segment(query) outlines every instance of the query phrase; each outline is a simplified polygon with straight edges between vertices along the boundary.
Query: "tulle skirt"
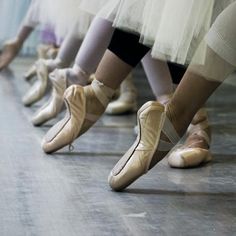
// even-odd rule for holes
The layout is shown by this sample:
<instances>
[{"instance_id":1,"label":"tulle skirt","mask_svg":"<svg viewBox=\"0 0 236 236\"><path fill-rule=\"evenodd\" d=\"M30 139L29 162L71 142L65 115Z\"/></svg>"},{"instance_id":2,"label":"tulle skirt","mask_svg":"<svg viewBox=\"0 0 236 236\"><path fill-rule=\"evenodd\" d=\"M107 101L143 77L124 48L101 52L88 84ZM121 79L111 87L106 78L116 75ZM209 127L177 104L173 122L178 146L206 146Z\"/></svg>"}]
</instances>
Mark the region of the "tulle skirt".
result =
<instances>
[{"instance_id":1,"label":"tulle skirt","mask_svg":"<svg viewBox=\"0 0 236 236\"><path fill-rule=\"evenodd\" d=\"M84 37L89 27L94 16L85 11L81 11L79 7L82 0L41 0L40 21L43 25L51 25L54 29L55 33L58 37L63 38L72 30L81 37Z\"/></svg>"},{"instance_id":2,"label":"tulle skirt","mask_svg":"<svg viewBox=\"0 0 236 236\"><path fill-rule=\"evenodd\" d=\"M82 0L81 8L95 14L97 12L99 16L113 21L114 27L135 33L140 34L140 42L152 48L152 56L156 58L163 59L183 64L188 64L191 60L193 55L199 44L209 29L213 18L217 16L232 0L148 0L98 0L98 3L92 4L93 0ZM206 48L202 46L198 60L200 61L204 60ZM99 8L103 5L102 9Z\"/></svg>"},{"instance_id":3,"label":"tulle skirt","mask_svg":"<svg viewBox=\"0 0 236 236\"><path fill-rule=\"evenodd\" d=\"M209 80L218 81L222 82L226 78L236 70L236 26L235 28L236 20L236 2L233 3L221 13L213 24L211 28L202 42L201 45L206 45L207 49L204 63L201 64L194 58L198 56L199 50L197 50L189 68L193 72ZM236 85L235 76L233 80L227 80L226 82L231 84Z\"/></svg>"}]
</instances>

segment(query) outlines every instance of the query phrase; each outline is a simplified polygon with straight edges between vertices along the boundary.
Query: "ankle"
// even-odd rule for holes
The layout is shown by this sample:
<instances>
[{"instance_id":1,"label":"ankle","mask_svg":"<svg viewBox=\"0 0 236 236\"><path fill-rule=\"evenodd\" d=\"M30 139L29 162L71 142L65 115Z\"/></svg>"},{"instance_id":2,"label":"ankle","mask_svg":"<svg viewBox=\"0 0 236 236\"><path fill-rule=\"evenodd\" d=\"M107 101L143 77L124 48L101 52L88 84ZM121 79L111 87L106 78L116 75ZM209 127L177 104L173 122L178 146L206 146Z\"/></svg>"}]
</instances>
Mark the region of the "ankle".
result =
<instances>
[{"instance_id":1,"label":"ankle","mask_svg":"<svg viewBox=\"0 0 236 236\"><path fill-rule=\"evenodd\" d=\"M88 84L90 76L90 74L80 68L78 65L74 64L74 66L70 69L69 70L69 74L70 78L74 81L73 82L78 84L78 83L82 85L84 85Z\"/></svg>"},{"instance_id":2,"label":"ankle","mask_svg":"<svg viewBox=\"0 0 236 236\"><path fill-rule=\"evenodd\" d=\"M101 82L99 81L95 78L92 83L91 86L98 100L102 103L104 107L108 107L107 106L112 99L113 96L115 92L113 89L105 85Z\"/></svg>"},{"instance_id":3,"label":"ankle","mask_svg":"<svg viewBox=\"0 0 236 236\"><path fill-rule=\"evenodd\" d=\"M182 137L186 131L190 123L189 119L186 117L185 113L181 113L176 110L174 105L171 102L166 105L166 115L174 127L180 138L181 137Z\"/></svg>"},{"instance_id":4,"label":"ankle","mask_svg":"<svg viewBox=\"0 0 236 236\"><path fill-rule=\"evenodd\" d=\"M42 60L44 60L48 70L48 72L51 72L58 68L57 65L58 64L54 61L56 60L50 59L45 59L47 60L43 59L39 59Z\"/></svg>"},{"instance_id":5,"label":"ankle","mask_svg":"<svg viewBox=\"0 0 236 236\"><path fill-rule=\"evenodd\" d=\"M164 106L168 104L170 100L173 95L173 93L169 93L171 94L164 94L160 96L157 97L157 101L163 105L164 105Z\"/></svg>"}]
</instances>

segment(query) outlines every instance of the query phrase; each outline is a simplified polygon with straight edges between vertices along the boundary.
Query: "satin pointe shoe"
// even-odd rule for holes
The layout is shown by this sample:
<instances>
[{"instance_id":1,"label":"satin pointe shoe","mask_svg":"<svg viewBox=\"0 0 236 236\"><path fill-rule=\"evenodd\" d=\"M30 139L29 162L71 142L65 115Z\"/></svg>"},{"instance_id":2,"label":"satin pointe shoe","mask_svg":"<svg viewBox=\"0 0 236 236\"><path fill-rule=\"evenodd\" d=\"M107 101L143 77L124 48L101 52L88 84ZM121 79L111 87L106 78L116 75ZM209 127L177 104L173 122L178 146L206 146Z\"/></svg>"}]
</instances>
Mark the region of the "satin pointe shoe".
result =
<instances>
[{"instance_id":1,"label":"satin pointe shoe","mask_svg":"<svg viewBox=\"0 0 236 236\"><path fill-rule=\"evenodd\" d=\"M34 63L24 75L24 79L27 81L29 81L34 77L37 75L37 68L35 64Z\"/></svg>"},{"instance_id":2,"label":"satin pointe shoe","mask_svg":"<svg viewBox=\"0 0 236 236\"><path fill-rule=\"evenodd\" d=\"M55 59L57 57L59 50L59 48L55 47L51 47L47 52L47 57L50 59Z\"/></svg>"},{"instance_id":3,"label":"satin pointe shoe","mask_svg":"<svg viewBox=\"0 0 236 236\"><path fill-rule=\"evenodd\" d=\"M37 77L38 79L34 84L28 91L22 99L23 104L26 106L30 106L40 100L45 95L48 85L48 75L49 73L48 68L45 62L45 60L41 59L36 63L37 71Z\"/></svg>"},{"instance_id":4,"label":"satin pointe shoe","mask_svg":"<svg viewBox=\"0 0 236 236\"><path fill-rule=\"evenodd\" d=\"M51 153L56 151L68 145L70 146L76 138L77 138L87 131L101 116L104 112L106 107L110 100L113 94L113 90L107 87L96 80L93 80L92 84L85 87L78 85L72 85L65 91L64 98L67 110L65 117L50 129L43 139L42 144L42 148L45 153ZM111 93L111 95L107 95L104 93L104 89L107 94Z\"/></svg>"},{"instance_id":5,"label":"satin pointe shoe","mask_svg":"<svg viewBox=\"0 0 236 236\"><path fill-rule=\"evenodd\" d=\"M48 121L54 118L61 112L64 102L63 96L66 89L72 83L76 83L84 87L87 83L87 79L85 78L75 81L71 81L69 71L71 69L57 69L53 71L55 72L50 73L49 78L51 82L52 86L52 92L51 97L48 103L47 103L41 108L36 112L32 119L32 121L33 125L38 126L39 126Z\"/></svg>"},{"instance_id":6,"label":"satin pointe shoe","mask_svg":"<svg viewBox=\"0 0 236 236\"><path fill-rule=\"evenodd\" d=\"M64 102L63 96L65 91L67 87L66 70L59 70L57 69L49 75L49 78L51 82L52 86L52 92L50 100L37 111L34 115L32 119L32 121L33 125L38 126L39 126L48 121L54 118L59 114L62 109Z\"/></svg>"},{"instance_id":7,"label":"satin pointe shoe","mask_svg":"<svg viewBox=\"0 0 236 236\"><path fill-rule=\"evenodd\" d=\"M111 188L116 191L121 191L127 187L141 176L146 173L160 161L172 148L179 140L179 137L171 123L165 114L165 107L161 104L157 102L148 102L142 106L138 112L137 120L139 129L138 130L138 135L136 140L130 148L118 162L113 169L108 177L108 181ZM169 141L165 141L160 139L162 133L167 137ZM158 155L162 153L161 157Z\"/></svg>"},{"instance_id":8,"label":"satin pointe shoe","mask_svg":"<svg viewBox=\"0 0 236 236\"><path fill-rule=\"evenodd\" d=\"M109 103L106 109L105 113L111 115L119 115L132 112L136 112L137 110L137 90L134 85L133 83L131 73L121 84L120 89L120 93L119 97L115 100Z\"/></svg>"},{"instance_id":9,"label":"satin pointe shoe","mask_svg":"<svg viewBox=\"0 0 236 236\"><path fill-rule=\"evenodd\" d=\"M41 59L55 59L57 55L58 51L58 47L57 49L54 45L50 44L40 44L37 46L37 50L38 58Z\"/></svg>"},{"instance_id":10,"label":"satin pointe shoe","mask_svg":"<svg viewBox=\"0 0 236 236\"><path fill-rule=\"evenodd\" d=\"M192 140L188 146L184 144L178 148L173 150L168 157L168 162L171 167L176 168L191 168L196 167L202 164L212 161L212 156L210 150L209 150L211 139L210 135L206 132L207 128L209 131L209 124L206 112L203 108L198 113L198 117L199 115L204 118L199 122L194 123L196 124L191 124L188 130L187 134L188 138L193 138L193 142ZM208 147L207 149L198 147L201 142L204 142Z\"/></svg>"}]
</instances>

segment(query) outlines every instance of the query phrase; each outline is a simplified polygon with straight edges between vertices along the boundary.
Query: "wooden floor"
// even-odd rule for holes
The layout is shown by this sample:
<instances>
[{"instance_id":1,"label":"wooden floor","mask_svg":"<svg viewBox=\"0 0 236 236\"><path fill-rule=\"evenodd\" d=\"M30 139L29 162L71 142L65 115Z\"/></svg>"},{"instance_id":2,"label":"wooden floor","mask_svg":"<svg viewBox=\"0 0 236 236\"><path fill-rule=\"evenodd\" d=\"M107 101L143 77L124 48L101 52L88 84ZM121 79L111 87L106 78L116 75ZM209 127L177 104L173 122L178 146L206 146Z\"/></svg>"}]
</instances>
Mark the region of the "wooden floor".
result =
<instances>
[{"instance_id":1,"label":"wooden floor","mask_svg":"<svg viewBox=\"0 0 236 236\"><path fill-rule=\"evenodd\" d=\"M10 70L1 72L0 77L0 193L0 236L83 236L92 235L99 236L124 235L145 236L153 235L184 236L209 236L213 235L226 236L236 235L236 144L236 87L224 85L208 103L208 107L213 129L213 142L212 149L214 156L214 161L210 164L198 168L185 170L171 169L165 159L160 163L149 173L138 180L124 192L118 193L111 191L107 183L107 177L111 169L136 138L133 133L136 118L135 114L115 117L105 116L87 133L74 143L75 149L71 154L67 147L53 155L47 155L42 152L40 145L43 135L56 120L51 121L41 128L36 128L31 125L30 120L33 114L43 101L30 108L23 107L20 99L29 86L23 79L22 75L31 63L33 59L17 59ZM138 101L140 104L153 97L142 72L139 68L135 73L136 84L142 91Z\"/></svg>"}]
</instances>

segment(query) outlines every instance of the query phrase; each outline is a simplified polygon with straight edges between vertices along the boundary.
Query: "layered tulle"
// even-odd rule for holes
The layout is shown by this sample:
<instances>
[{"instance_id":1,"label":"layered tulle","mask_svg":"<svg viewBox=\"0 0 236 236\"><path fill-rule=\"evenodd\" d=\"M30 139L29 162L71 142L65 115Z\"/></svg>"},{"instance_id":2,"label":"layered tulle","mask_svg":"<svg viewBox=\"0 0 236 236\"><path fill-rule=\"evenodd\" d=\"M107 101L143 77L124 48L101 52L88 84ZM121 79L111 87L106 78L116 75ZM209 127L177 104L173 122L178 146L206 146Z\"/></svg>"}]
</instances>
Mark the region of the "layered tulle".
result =
<instances>
[{"instance_id":1,"label":"layered tulle","mask_svg":"<svg viewBox=\"0 0 236 236\"><path fill-rule=\"evenodd\" d=\"M197 74L206 79L211 80L223 82L226 78L236 70L236 26L235 28L236 20L236 2L232 4L220 14L214 23L204 39L200 45L205 45L207 49L205 59L203 63L199 63L196 59L200 53L199 49L197 50L189 68L193 73ZM236 84L235 78L234 80L227 80L227 83Z\"/></svg>"},{"instance_id":2,"label":"layered tulle","mask_svg":"<svg viewBox=\"0 0 236 236\"><path fill-rule=\"evenodd\" d=\"M177 0L99 0L96 4L91 3L95 1L82 0L81 5L83 9L95 14L96 13L100 16L113 21L115 27L141 35L140 36L140 42L151 47L153 57L168 60L182 64L186 64L190 62L195 51L205 35L208 31L212 22L213 16L216 17L232 0ZM198 60L200 61L204 60L206 49L207 48L202 46ZM104 6L100 8L102 4Z\"/></svg>"},{"instance_id":3,"label":"layered tulle","mask_svg":"<svg viewBox=\"0 0 236 236\"><path fill-rule=\"evenodd\" d=\"M79 34L83 38L86 33L94 16L94 15L89 14L85 11L81 11L79 7L81 2L80 0L41 0L40 20L42 24L51 25L54 29L56 35L63 38L72 30Z\"/></svg>"}]
</instances>

